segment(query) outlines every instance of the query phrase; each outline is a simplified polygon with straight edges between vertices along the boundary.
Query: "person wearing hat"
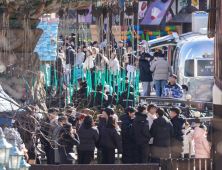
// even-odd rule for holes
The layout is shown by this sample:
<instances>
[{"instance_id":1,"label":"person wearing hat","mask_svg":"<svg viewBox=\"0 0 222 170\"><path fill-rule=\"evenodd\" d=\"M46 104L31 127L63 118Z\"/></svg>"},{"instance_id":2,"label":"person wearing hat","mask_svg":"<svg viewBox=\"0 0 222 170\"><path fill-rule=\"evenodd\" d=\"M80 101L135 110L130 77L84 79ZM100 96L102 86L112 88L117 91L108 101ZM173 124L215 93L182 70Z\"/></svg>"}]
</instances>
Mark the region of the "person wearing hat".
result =
<instances>
[{"instance_id":1,"label":"person wearing hat","mask_svg":"<svg viewBox=\"0 0 222 170\"><path fill-rule=\"evenodd\" d=\"M160 52L156 53L153 54L157 56L157 60L151 65L150 70L151 71L154 73L154 77L153 77L155 85L156 91L156 96L159 97L161 96L162 90L166 84L168 79L169 73L170 75L172 74L172 70L169 62L165 60L163 54Z\"/></svg>"},{"instance_id":2,"label":"person wearing hat","mask_svg":"<svg viewBox=\"0 0 222 170\"><path fill-rule=\"evenodd\" d=\"M172 74L171 76L170 74L169 83L166 84L163 89L162 93L162 97L166 97L181 98L183 95L183 91L181 86L177 83L176 84L177 78L178 77L174 74Z\"/></svg>"},{"instance_id":3,"label":"person wearing hat","mask_svg":"<svg viewBox=\"0 0 222 170\"><path fill-rule=\"evenodd\" d=\"M152 72L150 70L150 65L149 60L151 56L149 55L151 54L145 53L144 54L144 58L140 58L139 63L140 75L140 79L142 83L143 91L143 96L150 96L151 89L150 82L152 82L153 78L152 80Z\"/></svg>"}]
</instances>

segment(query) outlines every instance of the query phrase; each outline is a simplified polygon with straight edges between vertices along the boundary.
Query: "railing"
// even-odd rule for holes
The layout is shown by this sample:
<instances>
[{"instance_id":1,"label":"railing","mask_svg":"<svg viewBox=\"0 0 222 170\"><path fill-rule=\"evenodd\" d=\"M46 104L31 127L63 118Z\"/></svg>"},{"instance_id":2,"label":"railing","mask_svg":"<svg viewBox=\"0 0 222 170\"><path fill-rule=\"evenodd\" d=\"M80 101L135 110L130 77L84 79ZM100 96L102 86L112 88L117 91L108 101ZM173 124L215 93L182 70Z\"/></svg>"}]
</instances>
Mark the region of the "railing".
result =
<instances>
[{"instance_id":1,"label":"railing","mask_svg":"<svg viewBox=\"0 0 222 170\"><path fill-rule=\"evenodd\" d=\"M187 118L192 117L193 117L190 111L190 110L202 112L207 114L205 115L208 117L210 116L210 112L212 112L213 103L212 102L200 101L185 100L181 99L173 98L157 97L141 96L140 97L140 101L141 99L146 100L147 103L155 102L162 103L157 105L164 108L164 109L168 109L168 108L172 107L173 103L184 103L185 105L185 107L180 107L183 113Z\"/></svg>"},{"instance_id":2,"label":"railing","mask_svg":"<svg viewBox=\"0 0 222 170\"><path fill-rule=\"evenodd\" d=\"M31 170L132 170L130 169L139 170L159 170L159 165L157 164L122 164L104 165L95 164L85 165L80 165L76 164L72 165L60 165L56 166L50 165L38 165L34 164L36 165L30 165L32 166L28 169Z\"/></svg>"},{"instance_id":3,"label":"railing","mask_svg":"<svg viewBox=\"0 0 222 170\"><path fill-rule=\"evenodd\" d=\"M162 159L160 160L160 164L161 170L212 170L212 159L208 158L209 159L199 158L190 158L186 159Z\"/></svg>"}]
</instances>

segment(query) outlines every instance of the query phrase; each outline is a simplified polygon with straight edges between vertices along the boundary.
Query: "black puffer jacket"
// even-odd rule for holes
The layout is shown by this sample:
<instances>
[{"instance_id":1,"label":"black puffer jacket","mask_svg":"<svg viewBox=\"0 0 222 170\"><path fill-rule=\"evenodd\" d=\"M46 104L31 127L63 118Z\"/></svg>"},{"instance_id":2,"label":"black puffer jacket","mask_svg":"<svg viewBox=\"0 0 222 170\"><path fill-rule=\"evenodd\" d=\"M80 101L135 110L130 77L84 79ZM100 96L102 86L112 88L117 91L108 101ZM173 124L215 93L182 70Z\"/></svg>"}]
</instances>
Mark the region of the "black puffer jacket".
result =
<instances>
[{"instance_id":1,"label":"black puffer jacket","mask_svg":"<svg viewBox=\"0 0 222 170\"><path fill-rule=\"evenodd\" d=\"M133 103L135 99L134 100L134 96L132 92L129 93L128 103L128 107L127 104L127 99L128 91L126 91L122 93L119 99L119 102L118 103L124 108L129 107L129 106L133 107Z\"/></svg>"},{"instance_id":2,"label":"black puffer jacket","mask_svg":"<svg viewBox=\"0 0 222 170\"><path fill-rule=\"evenodd\" d=\"M132 123L134 119L130 119L132 118L127 114L123 114L120 118L120 119L122 122L121 128L122 144L123 149L122 158L122 163L126 164L137 163L138 163L138 158L139 160L138 154L136 142L134 138L131 133Z\"/></svg>"},{"instance_id":3,"label":"black puffer jacket","mask_svg":"<svg viewBox=\"0 0 222 170\"><path fill-rule=\"evenodd\" d=\"M83 151L94 151L96 142L99 140L99 133L96 127L92 127L91 125L86 125L83 123L79 130L78 136L79 134L80 143L77 148L78 150Z\"/></svg>"},{"instance_id":4,"label":"black puffer jacket","mask_svg":"<svg viewBox=\"0 0 222 170\"><path fill-rule=\"evenodd\" d=\"M163 117L159 117L153 121L150 132L152 137L154 137L154 140L153 145L159 147L170 147L170 139L173 135L173 126L171 122L164 116Z\"/></svg>"},{"instance_id":5,"label":"black puffer jacket","mask_svg":"<svg viewBox=\"0 0 222 170\"><path fill-rule=\"evenodd\" d=\"M118 149L118 153L122 153L122 142L120 132L118 129L114 128L107 128L106 126L101 129L100 138L100 146L102 147Z\"/></svg>"},{"instance_id":6,"label":"black puffer jacket","mask_svg":"<svg viewBox=\"0 0 222 170\"><path fill-rule=\"evenodd\" d=\"M184 141L185 126L186 118L181 114L178 115L171 119L172 124L173 124L174 133L173 138L177 139L179 141Z\"/></svg>"},{"instance_id":7,"label":"black puffer jacket","mask_svg":"<svg viewBox=\"0 0 222 170\"><path fill-rule=\"evenodd\" d=\"M149 130L149 124L147 119L146 121L147 117L147 114L142 113L140 112L136 112L135 116L136 116L132 124L132 128L131 132L134 137L136 141L136 144L141 144L148 143L151 137Z\"/></svg>"},{"instance_id":8,"label":"black puffer jacket","mask_svg":"<svg viewBox=\"0 0 222 170\"><path fill-rule=\"evenodd\" d=\"M75 57L76 57L74 49L70 46L66 49L66 64L69 64L74 65L75 61Z\"/></svg>"},{"instance_id":9,"label":"black puffer jacket","mask_svg":"<svg viewBox=\"0 0 222 170\"><path fill-rule=\"evenodd\" d=\"M171 122L164 116L163 117L159 117L153 121L150 132L152 137L154 137L154 140L152 150L152 157L155 158L169 158L170 154L170 139L173 135L173 127Z\"/></svg>"},{"instance_id":10,"label":"black puffer jacket","mask_svg":"<svg viewBox=\"0 0 222 170\"><path fill-rule=\"evenodd\" d=\"M143 82L149 82L153 81L152 76L152 72L150 70L150 66L149 61L144 59L140 59L139 62L140 76L140 80Z\"/></svg>"}]
</instances>

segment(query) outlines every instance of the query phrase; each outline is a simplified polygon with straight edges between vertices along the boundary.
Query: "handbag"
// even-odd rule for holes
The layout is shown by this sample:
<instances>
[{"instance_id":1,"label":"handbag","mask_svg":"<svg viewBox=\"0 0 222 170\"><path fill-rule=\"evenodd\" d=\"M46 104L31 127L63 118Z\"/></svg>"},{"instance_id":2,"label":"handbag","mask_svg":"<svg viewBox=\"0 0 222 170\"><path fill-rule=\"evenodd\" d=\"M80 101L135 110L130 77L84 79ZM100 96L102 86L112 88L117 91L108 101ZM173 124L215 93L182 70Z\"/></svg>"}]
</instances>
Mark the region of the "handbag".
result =
<instances>
[{"instance_id":1,"label":"handbag","mask_svg":"<svg viewBox=\"0 0 222 170\"><path fill-rule=\"evenodd\" d=\"M68 161L76 161L77 159L77 157L75 153L73 152L71 152L67 154L64 146L64 150Z\"/></svg>"}]
</instances>

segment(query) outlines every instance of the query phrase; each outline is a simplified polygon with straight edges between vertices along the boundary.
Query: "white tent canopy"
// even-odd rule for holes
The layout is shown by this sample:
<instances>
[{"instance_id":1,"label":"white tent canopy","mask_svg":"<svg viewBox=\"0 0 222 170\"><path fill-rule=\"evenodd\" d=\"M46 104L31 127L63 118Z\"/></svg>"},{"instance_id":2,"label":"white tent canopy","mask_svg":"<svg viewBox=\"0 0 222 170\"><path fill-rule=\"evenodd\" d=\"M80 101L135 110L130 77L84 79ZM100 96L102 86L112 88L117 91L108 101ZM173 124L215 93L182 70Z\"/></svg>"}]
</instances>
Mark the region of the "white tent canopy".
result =
<instances>
[{"instance_id":1,"label":"white tent canopy","mask_svg":"<svg viewBox=\"0 0 222 170\"><path fill-rule=\"evenodd\" d=\"M19 109L19 104L17 103L6 94L0 84L0 113L3 112L10 112L15 111Z\"/></svg>"}]
</instances>

